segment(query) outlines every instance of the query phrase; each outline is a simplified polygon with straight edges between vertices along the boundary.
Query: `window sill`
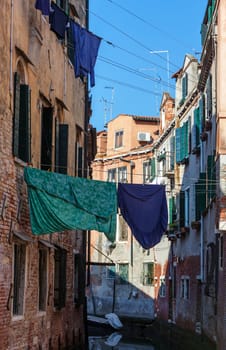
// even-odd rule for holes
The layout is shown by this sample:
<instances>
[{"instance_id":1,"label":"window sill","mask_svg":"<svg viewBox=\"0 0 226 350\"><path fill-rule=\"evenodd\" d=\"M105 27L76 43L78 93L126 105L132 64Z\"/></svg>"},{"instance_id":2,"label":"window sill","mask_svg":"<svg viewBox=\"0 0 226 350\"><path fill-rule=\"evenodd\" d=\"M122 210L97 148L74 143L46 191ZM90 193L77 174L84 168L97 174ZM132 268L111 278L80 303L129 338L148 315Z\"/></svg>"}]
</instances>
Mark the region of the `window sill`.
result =
<instances>
[{"instance_id":1,"label":"window sill","mask_svg":"<svg viewBox=\"0 0 226 350\"><path fill-rule=\"evenodd\" d=\"M14 322L24 320L24 315L16 315L18 316L14 315L12 317L12 322Z\"/></svg>"}]
</instances>

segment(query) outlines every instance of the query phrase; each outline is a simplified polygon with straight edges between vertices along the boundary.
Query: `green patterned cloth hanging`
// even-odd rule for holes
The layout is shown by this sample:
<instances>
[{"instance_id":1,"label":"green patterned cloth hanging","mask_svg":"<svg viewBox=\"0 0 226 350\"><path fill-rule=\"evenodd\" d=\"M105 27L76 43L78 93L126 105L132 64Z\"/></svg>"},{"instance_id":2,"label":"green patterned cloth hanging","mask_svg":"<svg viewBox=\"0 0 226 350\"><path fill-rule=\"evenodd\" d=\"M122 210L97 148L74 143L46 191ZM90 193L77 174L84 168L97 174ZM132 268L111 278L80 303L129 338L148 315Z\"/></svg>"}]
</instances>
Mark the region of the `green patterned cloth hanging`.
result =
<instances>
[{"instance_id":1,"label":"green patterned cloth hanging","mask_svg":"<svg viewBox=\"0 0 226 350\"><path fill-rule=\"evenodd\" d=\"M108 239L113 242L115 241L116 225L117 201L116 185L114 183L69 176L57 173L45 171L33 168L27 167L24 170L24 178L28 188L28 194L30 213L30 220L32 233L36 235L46 234L68 230L78 229L83 230L95 230L100 232L104 232Z\"/></svg>"}]
</instances>

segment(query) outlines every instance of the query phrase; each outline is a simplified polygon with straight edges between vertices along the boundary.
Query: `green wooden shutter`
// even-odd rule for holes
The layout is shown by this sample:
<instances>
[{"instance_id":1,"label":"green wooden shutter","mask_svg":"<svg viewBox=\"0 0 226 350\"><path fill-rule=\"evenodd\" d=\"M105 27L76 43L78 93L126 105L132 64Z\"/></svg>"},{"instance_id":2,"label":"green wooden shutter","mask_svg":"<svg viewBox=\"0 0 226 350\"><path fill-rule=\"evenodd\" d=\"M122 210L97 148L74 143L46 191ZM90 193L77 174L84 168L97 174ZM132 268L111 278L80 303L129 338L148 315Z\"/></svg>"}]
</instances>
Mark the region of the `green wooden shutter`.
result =
<instances>
[{"instance_id":1,"label":"green wooden shutter","mask_svg":"<svg viewBox=\"0 0 226 350\"><path fill-rule=\"evenodd\" d=\"M181 156L180 149L181 145L180 144L181 130L180 128L176 128L175 133L175 145L176 151L175 149L176 157L176 163L179 163L181 161L181 157L179 156Z\"/></svg>"},{"instance_id":2,"label":"green wooden shutter","mask_svg":"<svg viewBox=\"0 0 226 350\"><path fill-rule=\"evenodd\" d=\"M30 109L30 90L28 85L26 85L22 84L21 86L20 84L20 105L19 136L19 158L26 162L30 162Z\"/></svg>"},{"instance_id":3,"label":"green wooden shutter","mask_svg":"<svg viewBox=\"0 0 226 350\"><path fill-rule=\"evenodd\" d=\"M170 170L174 170L175 153L175 136L172 136L170 139L170 153L169 157L170 161L169 162L169 166Z\"/></svg>"},{"instance_id":4,"label":"green wooden shutter","mask_svg":"<svg viewBox=\"0 0 226 350\"><path fill-rule=\"evenodd\" d=\"M201 99L199 101L199 110L200 126L200 131L203 131L204 130L205 120L205 95L203 95Z\"/></svg>"},{"instance_id":5,"label":"green wooden shutter","mask_svg":"<svg viewBox=\"0 0 226 350\"><path fill-rule=\"evenodd\" d=\"M185 144L184 149L185 147L184 157L187 158L188 158L189 154L189 140L188 125L188 121L186 121L184 125L184 136Z\"/></svg>"},{"instance_id":6,"label":"green wooden shutter","mask_svg":"<svg viewBox=\"0 0 226 350\"><path fill-rule=\"evenodd\" d=\"M185 73L184 77L182 79L182 99L184 100L186 98L188 91L188 80L187 73Z\"/></svg>"},{"instance_id":7,"label":"green wooden shutter","mask_svg":"<svg viewBox=\"0 0 226 350\"><path fill-rule=\"evenodd\" d=\"M216 168L215 159L214 161L215 156L213 155L209 155L207 161L207 168L208 186L208 202L214 198L216 194Z\"/></svg>"},{"instance_id":8,"label":"green wooden shutter","mask_svg":"<svg viewBox=\"0 0 226 350\"><path fill-rule=\"evenodd\" d=\"M153 180L155 178L156 174L156 167L155 162L155 158L154 156L151 160L151 179Z\"/></svg>"},{"instance_id":9,"label":"green wooden shutter","mask_svg":"<svg viewBox=\"0 0 226 350\"><path fill-rule=\"evenodd\" d=\"M66 124L59 124L59 159L58 163L59 167L59 173L66 174L67 174L68 158L68 125Z\"/></svg>"},{"instance_id":10,"label":"green wooden shutter","mask_svg":"<svg viewBox=\"0 0 226 350\"><path fill-rule=\"evenodd\" d=\"M195 130L195 143L196 147L200 145L200 123L199 108L197 108L196 110L195 108L194 115L194 123L195 125L194 124Z\"/></svg>"},{"instance_id":11,"label":"green wooden shutter","mask_svg":"<svg viewBox=\"0 0 226 350\"><path fill-rule=\"evenodd\" d=\"M207 118L211 118L212 116L212 75L209 75L207 83Z\"/></svg>"},{"instance_id":12,"label":"green wooden shutter","mask_svg":"<svg viewBox=\"0 0 226 350\"><path fill-rule=\"evenodd\" d=\"M83 175L83 148L79 146L78 149L78 173L77 175L78 177L82 177Z\"/></svg>"},{"instance_id":13,"label":"green wooden shutter","mask_svg":"<svg viewBox=\"0 0 226 350\"><path fill-rule=\"evenodd\" d=\"M19 127L20 107L20 77L18 73L16 72L14 75L14 109L13 128L13 155L17 157L19 157Z\"/></svg>"},{"instance_id":14,"label":"green wooden shutter","mask_svg":"<svg viewBox=\"0 0 226 350\"><path fill-rule=\"evenodd\" d=\"M184 160L185 158L185 125L184 123L180 129L180 161Z\"/></svg>"},{"instance_id":15,"label":"green wooden shutter","mask_svg":"<svg viewBox=\"0 0 226 350\"><path fill-rule=\"evenodd\" d=\"M200 173L200 177L198 181L195 185L195 195L196 213L196 220L200 220L202 212L203 212L206 207L206 173Z\"/></svg>"},{"instance_id":16,"label":"green wooden shutter","mask_svg":"<svg viewBox=\"0 0 226 350\"><path fill-rule=\"evenodd\" d=\"M171 198L173 197L169 198L169 224L172 224L173 222L173 198Z\"/></svg>"},{"instance_id":17,"label":"green wooden shutter","mask_svg":"<svg viewBox=\"0 0 226 350\"><path fill-rule=\"evenodd\" d=\"M184 227L185 223L185 195L184 191L180 191L179 197L180 201L180 227Z\"/></svg>"},{"instance_id":18,"label":"green wooden shutter","mask_svg":"<svg viewBox=\"0 0 226 350\"><path fill-rule=\"evenodd\" d=\"M53 108L51 107L43 107L42 112L42 124L41 145L41 169L43 170L47 170L51 169L52 161L52 122Z\"/></svg>"}]
</instances>

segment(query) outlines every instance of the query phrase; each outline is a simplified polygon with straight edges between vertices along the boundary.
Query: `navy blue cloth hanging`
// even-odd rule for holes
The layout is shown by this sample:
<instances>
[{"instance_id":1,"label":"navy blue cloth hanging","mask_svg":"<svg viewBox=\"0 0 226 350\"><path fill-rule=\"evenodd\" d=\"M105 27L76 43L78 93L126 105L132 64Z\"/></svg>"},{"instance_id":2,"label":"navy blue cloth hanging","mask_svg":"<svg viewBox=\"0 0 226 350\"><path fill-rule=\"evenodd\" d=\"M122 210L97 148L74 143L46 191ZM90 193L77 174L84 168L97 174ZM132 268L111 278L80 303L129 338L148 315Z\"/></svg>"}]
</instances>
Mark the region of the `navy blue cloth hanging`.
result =
<instances>
[{"instance_id":1,"label":"navy blue cloth hanging","mask_svg":"<svg viewBox=\"0 0 226 350\"><path fill-rule=\"evenodd\" d=\"M35 7L37 9L41 11L43 15L49 16L50 12L50 1L48 0L36 0Z\"/></svg>"},{"instance_id":2,"label":"navy blue cloth hanging","mask_svg":"<svg viewBox=\"0 0 226 350\"><path fill-rule=\"evenodd\" d=\"M95 84L94 68L96 61L101 40L101 39L92 33L83 28L79 25L73 21L73 31L75 51L75 59L74 63L75 77L87 77L90 73L90 84L92 88Z\"/></svg>"},{"instance_id":3,"label":"navy blue cloth hanging","mask_svg":"<svg viewBox=\"0 0 226 350\"><path fill-rule=\"evenodd\" d=\"M52 2L51 5L51 11L49 17L50 29L54 32L55 32L58 38L60 39L64 39L65 37L66 28L69 22L69 18L64 11L59 8L56 4Z\"/></svg>"},{"instance_id":4,"label":"navy blue cloth hanging","mask_svg":"<svg viewBox=\"0 0 226 350\"><path fill-rule=\"evenodd\" d=\"M168 212L165 191L165 187L162 185L126 184L120 183L118 185L118 205L123 217L129 226L133 234L136 239L144 249L149 249L159 243L164 232L166 231L168 222Z\"/></svg>"}]
</instances>

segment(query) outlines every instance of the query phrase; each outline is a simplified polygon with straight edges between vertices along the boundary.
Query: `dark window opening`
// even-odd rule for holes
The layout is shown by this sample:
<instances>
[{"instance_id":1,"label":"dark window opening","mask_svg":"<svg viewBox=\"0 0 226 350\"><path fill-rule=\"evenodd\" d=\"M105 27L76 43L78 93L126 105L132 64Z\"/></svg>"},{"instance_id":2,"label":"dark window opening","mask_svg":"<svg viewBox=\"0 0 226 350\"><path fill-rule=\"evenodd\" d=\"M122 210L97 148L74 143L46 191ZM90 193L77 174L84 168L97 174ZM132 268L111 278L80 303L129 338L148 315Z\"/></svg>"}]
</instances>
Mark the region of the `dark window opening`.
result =
<instances>
[{"instance_id":1,"label":"dark window opening","mask_svg":"<svg viewBox=\"0 0 226 350\"><path fill-rule=\"evenodd\" d=\"M14 267L13 288L13 315L23 315L24 298L25 280L25 273L26 251L26 245L21 243L15 243L14 246Z\"/></svg>"},{"instance_id":2,"label":"dark window opening","mask_svg":"<svg viewBox=\"0 0 226 350\"><path fill-rule=\"evenodd\" d=\"M39 249L39 310L41 311L45 311L46 309L47 288L47 249Z\"/></svg>"},{"instance_id":3,"label":"dark window opening","mask_svg":"<svg viewBox=\"0 0 226 350\"><path fill-rule=\"evenodd\" d=\"M55 260L54 279L54 305L57 309L61 309L65 306L66 298L66 262L67 254L66 250L59 248L55 250L55 254L54 256Z\"/></svg>"},{"instance_id":4,"label":"dark window opening","mask_svg":"<svg viewBox=\"0 0 226 350\"><path fill-rule=\"evenodd\" d=\"M41 169L44 170L51 170L52 164L52 130L53 112L53 108L49 107L43 107L42 110L42 120L41 141Z\"/></svg>"}]
</instances>

